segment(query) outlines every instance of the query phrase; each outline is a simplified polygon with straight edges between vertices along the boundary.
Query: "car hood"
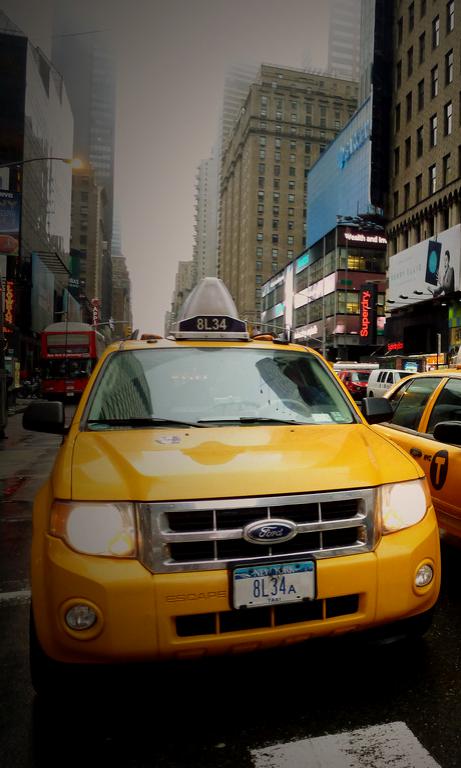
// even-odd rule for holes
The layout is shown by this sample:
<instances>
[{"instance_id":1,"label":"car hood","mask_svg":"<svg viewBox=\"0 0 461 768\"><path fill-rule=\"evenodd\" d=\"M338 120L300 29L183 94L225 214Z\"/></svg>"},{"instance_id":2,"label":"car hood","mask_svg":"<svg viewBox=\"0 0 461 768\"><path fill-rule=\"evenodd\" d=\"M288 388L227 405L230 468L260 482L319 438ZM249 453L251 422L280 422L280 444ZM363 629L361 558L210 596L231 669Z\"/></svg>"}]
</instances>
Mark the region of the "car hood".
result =
<instances>
[{"instance_id":1,"label":"car hood","mask_svg":"<svg viewBox=\"0 0 461 768\"><path fill-rule=\"evenodd\" d=\"M266 426L225 427L183 430L177 429L108 430L103 432L78 432L62 446L54 471L54 489L56 497L80 500L178 500L311 492L371 486L422 476L422 472L408 455L361 423L350 425Z\"/></svg>"}]
</instances>

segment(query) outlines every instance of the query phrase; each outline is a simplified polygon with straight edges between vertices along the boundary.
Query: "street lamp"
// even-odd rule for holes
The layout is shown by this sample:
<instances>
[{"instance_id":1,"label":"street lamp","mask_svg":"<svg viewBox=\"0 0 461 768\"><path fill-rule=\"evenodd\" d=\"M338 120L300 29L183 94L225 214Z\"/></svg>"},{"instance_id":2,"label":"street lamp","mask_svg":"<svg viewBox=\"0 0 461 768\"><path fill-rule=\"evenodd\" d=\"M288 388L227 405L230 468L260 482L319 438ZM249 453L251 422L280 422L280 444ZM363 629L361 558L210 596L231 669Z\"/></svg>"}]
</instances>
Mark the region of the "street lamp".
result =
<instances>
[{"instance_id":1,"label":"street lamp","mask_svg":"<svg viewBox=\"0 0 461 768\"><path fill-rule=\"evenodd\" d=\"M44 156L42 157L37 157L20 160L12 162L4 163L0 163L0 168L10 168L19 167L24 165L28 163L40 161L49 161L54 160L63 162L69 165L75 169L79 169L83 167L82 161L78 158L66 158L54 156Z\"/></svg>"}]
</instances>

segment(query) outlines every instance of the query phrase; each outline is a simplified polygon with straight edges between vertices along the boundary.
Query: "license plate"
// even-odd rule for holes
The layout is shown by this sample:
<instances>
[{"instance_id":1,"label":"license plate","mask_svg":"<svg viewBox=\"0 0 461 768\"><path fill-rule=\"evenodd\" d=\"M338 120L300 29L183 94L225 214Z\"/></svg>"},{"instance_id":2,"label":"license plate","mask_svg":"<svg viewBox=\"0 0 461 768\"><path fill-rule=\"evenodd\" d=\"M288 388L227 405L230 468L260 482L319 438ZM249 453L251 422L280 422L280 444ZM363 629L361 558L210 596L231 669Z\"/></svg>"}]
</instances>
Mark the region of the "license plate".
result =
<instances>
[{"instance_id":1,"label":"license plate","mask_svg":"<svg viewBox=\"0 0 461 768\"><path fill-rule=\"evenodd\" d=\"M272 563L268 564L240 567L235 568L233 572L233 608L253 607L303 601L315 598L315 561L300 561L298 562Z\"/></svg>"}]
</instances>

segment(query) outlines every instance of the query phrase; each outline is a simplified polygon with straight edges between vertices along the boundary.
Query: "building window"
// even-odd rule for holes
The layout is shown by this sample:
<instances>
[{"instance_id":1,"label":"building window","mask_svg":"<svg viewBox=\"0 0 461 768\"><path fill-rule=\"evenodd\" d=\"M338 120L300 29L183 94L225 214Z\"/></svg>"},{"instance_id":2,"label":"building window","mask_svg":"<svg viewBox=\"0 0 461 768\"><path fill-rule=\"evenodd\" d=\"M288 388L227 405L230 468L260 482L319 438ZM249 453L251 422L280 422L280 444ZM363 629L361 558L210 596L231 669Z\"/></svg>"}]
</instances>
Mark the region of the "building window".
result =
<instances>
[{"instance_id":1,"label":"building window","mask_svg":"<svg viewBox=\"0 0 461 768\"><path fill-rule=\"evenodd\" d=\"M397 147L394 150L394 175L398 175L399 171L400 159L400 149L401 148Z\"/></svg>"},{"instance_id":2,"label":"building window","mask_svg":"<svg viewBox=\"0 0 461 768\"><path fill-rule=\"evenodd\" d=\"M434 49L439 46L440 40L440 20L438 15L432 21L432 48Z\"/></svg>"},{"instance_id":3,"label":"building window","mask_svg":"<svg viewBox=\"0 0 461 768\"><path fill-rule=\"evenodd\" d=\"M293 190L295 189L295 181L293 180L288 180L288 189Z\"/></svg>"},{"instance_id":4,"label":"building window","mask_svg":"<svg viewBox=\"0 0 461 768\"><path fill-rule=\"evenodd\" d=\"M447 85L453 81L453 62L454 64L453 55L453 50L450 50L445 56L445 84Z\"/></svg>"},{"instance_id":5,"label":"building window","mask_svg":"<svg viewBox=\"0 0 461 768\"><path fill-rule=\"evenodd\" d=\"M398 19L397 26L397 42L399 46L402 42L403 34L403 19L402 17Z\"/></svg>"},{"instance_id":6,"label":"building window","mask_svg":"<svg viewBox=\"0 0 461 768\"><path fill-rule=\"evenodd\" d=\"M273 230L277 230L279 227L279 220L277 219L273 219L272 222L272 228Z\"/></svg>"},{"instance_id":7,"label":"building window","mask_svg":"<svg viewBox=\"0 0 461 768\"><path fill-rule=\"evenodd\" d=\"M256 249L256 256L260 258L263 256L263 248L259 246Z\"/></svg>"},{"instance_id":8,"label":"building window","mask_svg":"<svg viewBox=\"0 0 461 768\"><path fill-rule=\"evenodd\" d=\"M425 16L426 10L426 0L420 0L420 18L422 18Z\"/></svg>"},{"instance_id":9,"label":"building window","mask_svg":"<svg viewBox=\"0 0 461 768\"><path fill-rule=\"evenodd\" d=\"M447 11L446 20L446 24L447 34L454 29L454 18L455 4L454 0L450 0L447 4L446 11Z\"/></svg>"},{"instance_id":10,"label":"building window","mask_svg":"<svg viewBox=\"0 0 461 768\"><path fill-rule=\"evenodd\" d=\"M272 243L274 244L278 244L279 240L279 236L278 233L273 233L272 236Z\"/></svg>"},{"instance_id":11,"label":"building window","mask_svg":"<svg viewBox=\"0 0 461 768\"><path fill-rule=\"evenodd\" d=\"M410 183L406 183L404 187L404 210L406 211L409 209L410 205Z\"/></svg>"},{"instance_id":12,"label":"building window","mask_svg":"<svg viewBox=\"0 0 461 768\"><path fill-rule=\"evenodd\" d=\"M265 173L265 164L263 163L259 163L258 166L258 173L262 175L263 174Z\"/></svg>"},{"instance_id":13,"label":"building window","mask_svg":"<svg viewBox=\"0 0 461 768\"><path fill-rule=\"evenodd\" d=\"M449 136L452 132L452 125L453 109L452 102L448 102L444 107L444 134Z\"/></svg>"},{"instance_id":14,"label":"building window","mask_svg":"<svg viewBox=\"0 0 461 768\"><path fill-rule=\"evenodd\" d=\"M272 213L273 217L278 217L280 212L280 209L278 205L274 205L272 209Z\"/></svg>"},{"instance_id":15,"label":"building window","mask_svg":"<svg viewBox=\"0 0 461 768\"><path fill-rule=\"evenodd\" d=\"M272 261L271 268L273 273L277 271L278 269L278 262L276 261Z\"/></svg>"},{"instance_id":16,"label":"building window","mask_svg":"<svg viewBox=\"0 0 461 768\"><path fill-rule=\"evenodd\" d=\"M418 84L418 110L420 111L425 108L424 107L424 79L422 79Z\"/></svg>"},{"instance_id":17,"label":"building window","mask_svg":"<svg viewBox=\"0 0 461 768\"><path fill-rule=\"evenodd\" d=\"M400 104L397 104L395 108L395 130L397 133L400 129L400 115L401 111Z\"/></svg>"},{"instance_id":18,"label":"building window","mask_svg":"<svg viewBox=\"0 0 461 768\"><path fill-rule=\"evenodd\" d=\"M273 195L273 201L274 203L278 203L280 198L280 193L278 192L274 192Z\"/></svg>"},{"instance_id":19,"label":"building window","mask_svg":"<svg viewBox=\"0 0 461 768\"><path fill-rule=\"evenodd\" d=\"M287 238L287 244L290 245L294 245L294 236L290 235Z\"/></svg>"},{"instance_id":20,"label":"building window","mask_svg":"<svg viewBox=\"0 0 461 768\"><path fill-rule=\"evenodd\" d=\"M421 201L422 197L422 174L419 174L416 178L416 184L415 188L416 202L418 203Z\"/></svg>"},{"instance_id":21,"label":"building window","mask_svg":"<svg viewBox=\"0 0 461 768\"><path fill-rule=\"evenodd\" d=\"M265 147L266 145L266 137L264 136L260 136L259 139L259 145Z\"/></svg>"},{"instance_id":22,"label":"building window","mask_svg":"<svg viewBox=\"0 0 461 768\"><path fill-rule=\"evenodd\" d=\"M277 248L273 248L271 253L272 259L277 259L278 257L278 250Z\"/></svg>"},{"instance_id":23,"label":"building window","mask_svg":"<svg viewBox=\"0 0 461 768\"><path fill-rule=\"evenodd\" d=\"M407 168L410 164L411 160L411 137L407 137L405 141L405 165Z\"/></svg>"},{"instance_id":24,"label":"building window","mask_svg":"<svg viewBox=\"0 0 461 768\"><path fill-rule=\"evenodd\" d=\"M263 239L263 233L259 232L258 232L256 237L257 241L262 241Z\"/></svg>"},{"instance_id":25,"label":"building window","mask_svg":"<svg viewBox=\"0 0 461 768\"><path fill-rule=\"evenodd\" d=\"M411 2L408 9L408 18L409 30L411 31L414 27L414 2Z\"/></svg>"},{"instance_id":26,"label":"building window","mask_svg":"<svg viewBox=\"0 0 461 768\"><path fill-rule=\"evenodd\" d=\"M423 126L421 126L417 129L416 136L416 154L418 158L422 156L423 152Z\"/></svg>"},{"instance_id":27,"label":"building window","mask_svg":"<svg viewBox=\"0 0 461 768\"><path fill-rule=\"evenodd\" d=\"M281 158L281 154L280 150L275 150L274 153L274 160L277 162L279 162Z\"/></svg>"},{"instance_id":28,"label":"building window","mask_svg":"<svg viewBox=\"0 0 461 768\"><path fill-rule=\"evenodd\" d=\"M451 176L451 156L452 155L448 154L443 157L443 186L450 182Z\"/></svg>"},{"instance_id":29,"label":"building window","mask_svg":"<svg viewBox=\"0 0 461 768\"><path fill-rule=\"evenodd\" d=\"M262 269L262 261L258 260L256 260L255 265L255 267L257 271L261 271Z\"/></svg>"},{"instance_id":30,"label":"building window","mask_svg":"<svg viewBox=\"0 0 461 768\"><path fill-rule=\"evenodd\" d=\"M259 228L263 228L264 224L264 219L262 218L258 218L257 221L257 227Z\"/></svg>"},{"instance_id":31,"label":"building window","mask_svg":"<svg viewBox=\"0 0 461 768\"><path fill-rule=\"evenodd\" d=\"M290 154L289 158L289 162L292 163L296 163L296 154Z\"/></svg>"},{"instance_id":32,"label":"building window","mask_svg":"<svg viewBox=\"0 0 461 768\"><path fill-rule=\"evenodd\" d=\"M430 195L434 194L436 190L436 164L434 164L429 167L429 187L428 191Z\"/></svg>"},{"instance_id":33,"label":"building window","mask_svg":"<svg viewBox=\"0 0 461 768\"><path fill-rule=\"evenodd\" d=\"M264 213L264 205L263 203L259 203L257 209L258 213Z\"/></svg>"},{"instance_id":34,"label":"building window","mask_svg":"<svg viewBox=\"0 0 461 768\"><path fill-rule=\"evenodd\" d=\"M257 285L261 285L262 283L262 276L259 274L258 273L255 277L256 283Z\"/></svg>"},{"instance_id":35,"label":"building window","mask_svg":"<svg viewBox=\"0 0 461 768\"><path fill-rule=\"evenodd\" d=\"M281 133L282 128L280 124L276 124L275 127L276 134L277 133Z\"/></svg>"},{"instance_id":36,"label":"building window","mask_svg":"<svg viewBox=\"0 0 461 768\"><path fill-rule=\"evenodd\" d=\"M399 199L399 195L398 191L395 191L393 197L393 213L394 217L397 217L398 215Z\"/></svg>"},{"instance_id":37,"label":"building window","mask_svg":"<svg viewBox=\"0 0 461 768\"><path fill-rule=\"evenodd\" d=\"M295 208L289 207L288 210L288 215L289 217L293 217L295 212L294 209Z\"/></svg>"},{"instance_id":38,"label":"building window","mask_svg":"<svg viewBox=\"0 0 461 768\"><path fill-rule=\"evenodd\" d=\"M279 188L280 190L280 179L278 178L274 178L273 181L273 188L278 190Z\"/></svg>"},{"instance_id":39,"label":"building window","mask_svg":"<svg viewBox=\"0 0 461 768\"><path fill-rule=\"evenodd\" d=\"M431 98L437 97L438 93L438 66L436 66L431 69Z\"/></svg>"},{"instance_id":40,"label":"building window","mask_svg":"<svg viewBox=\"0 0 461 768\"><path fill-rule=\"evenodd\" d=\"M264 160L265 158L265 149L260 149L259 152L259 159Z\"/></svg>"},{"instance_id":41,"label":"building window","mask_svg":"<svg viewBox=\"0 0 461 768\"><path fill-rule=\"evenodd\" d=\"M413 47L410 47L407 52L407 74L409 78L412 75L413 69Z\"/></svg>"},{"instance_id":42,"label":"building window","mask_svg":"<svg viewBox=\"0 0 461 768\"><path fill-rule=\"evenodd\" d=\"M431 115L430 122L430 146L433 147L437 145L437 116L436 114L432 116Z\"/></svg>"},{"instance_id":43,"label":"building window","mask_svg":"<svg viewBox=\"0 0 461 768\"><path fill-rule=\"evenodd\" d=\"M275 148L277 148L277 149L281 147L281 142L280 138L275 138Z\"/></svg>"},{"instance_id":44,"label":"building window","mask_svg":"<svg viewBox=\"0 0 461 768\"><path fill-rule=\"evenodd\" d=\"M425 33L423 32L419 37L419 64L423 63L425 59Z\"/></svg>"},{"instance_id":45,"label":"building window","mask_svg":"<svg viewBox=\"0 0 461 768\"><path fill-rule=\"evenodd\" d=\"M258 177L258 186L260 189L264 188L264 186L265 182L264 177Z\"/></svg>"},{"instance_id":46,"label":"building window","mask_svg":"<svg viewBox=\"0 0 461 768\"><path fill-rule=\"evenodd\" d=\"M274 165L274 176L280 176L280 166L278 165Z\"/></svg>"},{"instance_id":47,"label":"building window","mask_svg":"<svg viewBox=\"0 0 461 768\"><path fill-rule=\"evenodd\" d=\"M291 220L289 220L288 223L288 230L292 231L294 228L294 222Z\"/></svg>"},{"instance_id":48,"label":"building window","mask_svg":"<svg viewBox=\"0 0 461 768\"><path fill-rule=\"evenodd\" d=\"M411 120L412 116L412 92L410 91L406 96L406 118L407 122Z\"/></svg>"},{"instance_id":49,"label":"building window","mask_svg":"<svg viewBox=\"0 0 461 768\"><path fill-rule=\"evenodd\" d=\"M282 120L283 118L282 112L280 111L276 111L276 120Z\"/></svg>"},{"instance_id":50,"label":"building window","mask_svg":"<svg viewBox=\"0 0 461 768\"><path fill-rule=\"evenodd\" d=\"M396 65L396 86L398 89L401 85L402 79L402 62L398 61Z\"/></svg>"},{"instance_id":51,"label":"building window","mask_svg":"<svg viewBox=\"0 0 461 768\"><path fill-rule=\"evenodd\" d=\"M293 194L288 194L288 203L294 203L295 201L295 195Z\"/></svg>"},{"instance_id":52,"label":"building window","mask_svg":"<svg viewBox=\"0 0 461 768\"><path fill-rule=\"evenodd\" d=\"M311 152L311 143L307 142L305 142L305 150L306 154L310 154Z\"/></svg>"},{"instance_id":53,"label":"building window","mask_svg":"<svg viewBox=\"0 0 461 768\"><path fill-rule=\"evenodd\" d=\"M296 175L296 167L294 166L290 166L289 169L289 174L292 178L293 177Z\"/></svg>"}]
</instances>

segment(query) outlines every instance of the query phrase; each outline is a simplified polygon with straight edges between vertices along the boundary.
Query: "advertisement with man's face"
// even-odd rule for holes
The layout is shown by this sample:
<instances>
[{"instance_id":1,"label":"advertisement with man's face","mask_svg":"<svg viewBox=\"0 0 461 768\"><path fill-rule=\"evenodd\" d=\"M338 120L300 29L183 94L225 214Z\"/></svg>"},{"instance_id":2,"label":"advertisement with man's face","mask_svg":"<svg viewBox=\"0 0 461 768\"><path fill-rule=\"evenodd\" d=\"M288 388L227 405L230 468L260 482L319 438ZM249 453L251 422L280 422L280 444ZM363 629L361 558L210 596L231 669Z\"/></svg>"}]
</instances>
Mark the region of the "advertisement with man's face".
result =
<instances>
[{"instance_id":1,"label":"advertisement with man's face","mask_svg":"<svg viewBox=\"0 0 461 768\"><path fill-rule=\"evenodd\" d=\"M389 300L400 305L404 300L408 303L420 301L433 297L446 296L461 288L461 225L457 225L390 257L389 264Z\"/></svg>"}]
</instances>

